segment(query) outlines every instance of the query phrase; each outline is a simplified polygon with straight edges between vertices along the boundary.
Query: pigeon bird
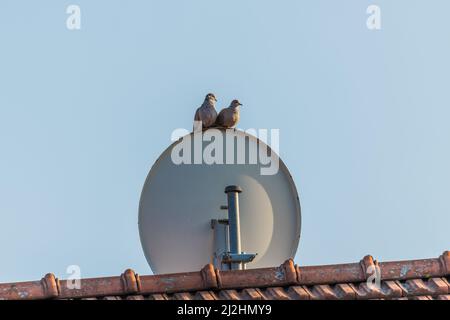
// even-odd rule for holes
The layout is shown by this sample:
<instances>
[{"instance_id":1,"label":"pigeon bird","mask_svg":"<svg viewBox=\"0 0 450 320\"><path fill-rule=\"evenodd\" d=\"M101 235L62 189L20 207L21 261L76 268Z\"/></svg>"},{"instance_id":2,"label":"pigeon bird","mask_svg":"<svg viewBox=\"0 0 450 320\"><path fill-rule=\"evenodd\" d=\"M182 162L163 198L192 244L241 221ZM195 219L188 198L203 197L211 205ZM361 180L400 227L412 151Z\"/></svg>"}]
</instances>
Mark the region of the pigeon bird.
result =
<instances>
[{"instance_id":1,"label":"pigeon bird","mask_svg":"<svg viewBox=\"0 0 450 320\"><path fill-rule=\"evenodd\" d=\"M210 93L207 94L203 103L196 111L194 118L194 131L199 130L199 123L200 121L203 128L207 128L213 126L215 122L217 117L217 113L215 107L217 100L214 94Z\"/></svg>"},{"instance_id":2,"label":"pigeon bird","mask_svg":"<svg viewBox=\"0 0 450 320\"><path fill-rule=\"evenodd\" d=\"M239 107L243 105L237 100L233 100L228 108L226 108L222 109L217 117L216 122L216 126L227 128L231 128L235 127L239 120L240 116L239 111Z\"/></svg>"}]
</instances>

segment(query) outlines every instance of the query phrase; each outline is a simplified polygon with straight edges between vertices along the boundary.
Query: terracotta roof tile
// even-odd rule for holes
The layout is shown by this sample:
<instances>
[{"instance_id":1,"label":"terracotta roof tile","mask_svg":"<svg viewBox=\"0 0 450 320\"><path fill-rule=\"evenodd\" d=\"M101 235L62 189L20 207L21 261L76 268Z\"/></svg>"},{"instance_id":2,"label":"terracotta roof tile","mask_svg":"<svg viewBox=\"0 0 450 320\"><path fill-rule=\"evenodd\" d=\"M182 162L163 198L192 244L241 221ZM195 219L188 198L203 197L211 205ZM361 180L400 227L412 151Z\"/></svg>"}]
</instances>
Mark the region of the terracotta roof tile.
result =
<instances>
[{"instance_id":1,"label":"terracotta roof tile","mask_svg":"<svg viewBox=\"0 0 450 320\"><path fill-rule=\"evenodd\" d=\"M360 300L361 299L387 299L398 298L402 297L402 289L393 281L384 281L380 283L380 287L374 286L369 286L366 282L362 282L357 284L349 284L355 291L356 295L356 299Z\"/></svg>"},{"instance_id":2,"label":"terracotta roof tile","mask_svg":"<svg viewBox=\"0 0 450 320\"><path fill-rule=\"evenodd\" d=\"M219 299L222 300L240 300L241 298L237 291L235 290L220 290L218 294Z\"/></svg>"},{"instance_id":3,"label":"terracotta roof tile","mask_svg":"<svg viewBox=\"0 0 450 320\"><path fill-rule=\"evenodd\" d=\"M404 296L429 295L435 295L448 294L449 290L448 286L442 278L432 278L430 279L418 279L402 281L397 281L398 285L402 288Z\"/></svg>"},{"instance_id":4,"label":"terracotta roof tile","mask_svg":"<svg viewBox=\"0 0 450 320\"><path fill-rule=\"evenodd\" d=\"M175 293L173 296L174 299L177 300L193 300L194 298L192 294L187 292L182 292L180 293Z\"/></svg>"},{"instance_id":5,"label":"terracotta roof tile","mask_svg":"<svg viewBox=\"0 0 450 320\"><path fill-rule=\"evenodd\" d=\"M291 299L285 290L281 287L272 287L274 288L269 287L264 292L267 299L272 300L289 300Z\"/></svg>"},{"instance_id":6,"label":"terracotta roof tile","mask_svg":"<svg viewBox=\"0 0 450 320\"><path fill-rule=\"evenodd\" d=\"M263 298L256 289L252 288L247 288L249 289L243 289L241 292L241 300L262 300Z\"/></svg>"},{"instance_id":7,"label":"terracotta roof tile","mask_svg":"<svg viewBox=\"0 0 450 320\"><path fill-rule=\"evenodd\" d=\"M147 297L149 298L147 299L152 300L169 300L169 297L165 294L154 294Z\"/></svg>"},{"instance_id":8,"label":"terracotta roof tile","mask_svg":"<svg viewBox=\"0 0 450 320\"><path fill-rule=\"evenodd\" d=\"M351 284L342 283L344 284L338 284L336 285L334 290L337 298L342 300L352 300L356 299L356 293L350 285Z\"/></svg>"},{"instance_id":9,"label":"terracotta roof tile","mask_svg":"<svg viewBox=\"0 0 450 320\"><path fill-rule=\"evenodd\" d=\"M144 296L140 295L129 295L131 296L127 296L126 299L129 300L145 300ZM162 300L164 300L163 298Z\"/></svg>"},{"instance_id":10,"label":"terracotta roof tile","mask_svg":"<svg viewBox=\"0 0 450 320\"><path fill-rule=\"evenodd\" d=\"M195 294L194 299L197 300L217 300L213 292L203 291L199 291Z\"/></svg>"},{"instance_id":11,"label":"terracotta roof tile","mask_svg":"<svg viewBox=\"0 0 450 320\"><path fill-rule=\"evenodd\" d=\"M310 300L311 298L311 297L307 290L306 290L301 286L290 286L288 290L288 295L294 300Z\"/></svg>"},{"instance_id":12,"label":"terracotta roof tile","mask_svg":"<svg viewBox=\"0 0 450 320\"><path fill-rule=\"evenodd\" d=\"M307 291L309 295L312 300L337 300L338 298L333 289L330 285L313 285L315 286L305 287L307 286L304 287L305 291Z\"/></svg>"},{"instance_id":13,"label":"terracotta roof tile","mask_svg":"<svg viewBox=\"0 0 450 320\"><path fill-rule=\"evenodd\" d=\"M450 255L447 250L439 258L379 263L370 256L365 256L359 263L321 266L296 267L291 259L278 267L230 271L216 271L211 264L206 265L201 271L170 274L139 276L129 268L121 276L100 278L80 279L80 289L72 289L70 280L59 280L52 274L47 274L39 281L0 284L0 299L95 299L116 300L120 299L137 300L255 300L275 299L279 300L368 299L429 299L450 300L449 272ZM375 271L381 275L380 287L372 285L372 278Z\"/></svg>"}]
</instances>

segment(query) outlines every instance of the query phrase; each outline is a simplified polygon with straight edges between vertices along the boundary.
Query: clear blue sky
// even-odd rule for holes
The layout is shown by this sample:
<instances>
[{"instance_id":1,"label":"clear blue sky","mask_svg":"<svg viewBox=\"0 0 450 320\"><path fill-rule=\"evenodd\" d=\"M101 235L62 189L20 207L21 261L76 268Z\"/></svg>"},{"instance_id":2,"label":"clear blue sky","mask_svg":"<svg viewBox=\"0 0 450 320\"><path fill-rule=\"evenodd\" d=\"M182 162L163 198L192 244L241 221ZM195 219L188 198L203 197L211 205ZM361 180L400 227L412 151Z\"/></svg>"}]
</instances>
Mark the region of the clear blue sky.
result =
<instances>
[{"instance_id":1,"label":"clear blue sky","mask_svg":"<svg viewBox=\"0 0 450 320\"><path fill-rule=\"evenodd\" d=\"M231 0L227 1L42 1L1 0L0 9L0 282L39 279L49 271L65 279L67 265L78 264L84 277L118 275L129 266L142 275L151 273L141 249L137 225L137 208L142 185L152 164L169 143L172 130L179 127L190 128L194 110L208 91L216 92L221 107L238 97L244 104L240 128L280 128L281 156L291 171L299 190L303 214L302 237L295 261L302 265L355 262L370 253L380 260L391 260L436 257L450 247L450 165L449 85L450 65L450 4L449 0L421 1L402 0L292 1ZM382 14L382 30L372 32L366 28L366 7L378 3ZM69 31L66 27L66 6L77 3L81 8L81 30Z\"/></svg>"}]
</instances>

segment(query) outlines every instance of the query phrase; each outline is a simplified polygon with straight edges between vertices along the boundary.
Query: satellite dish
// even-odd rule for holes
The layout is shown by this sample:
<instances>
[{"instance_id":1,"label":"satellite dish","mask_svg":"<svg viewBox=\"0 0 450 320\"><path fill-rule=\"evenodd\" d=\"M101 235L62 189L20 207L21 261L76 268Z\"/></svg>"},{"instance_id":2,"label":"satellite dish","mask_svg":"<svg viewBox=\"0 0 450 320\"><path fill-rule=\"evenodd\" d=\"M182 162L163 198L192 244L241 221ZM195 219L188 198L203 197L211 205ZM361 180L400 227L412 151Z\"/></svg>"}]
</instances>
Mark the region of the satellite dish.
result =
<instances>
[{"instance_id":1,"label":"satellite dish","mask_svg":"<svg viewBox=\"0 0 450 320\"><path fill-rule=\"evenodd\" d=\"M194 271L200 270L205 264L217 262L218 238L223 236L217 226L229 218L229 213L226 209L227 202L233 206L233 195L238 194L238 222L240 226L240 251L257 255L242 255L244 259L248 259L245 268L272 267L295 255L300 238L301 216L299 199L294 182L287 168L278 156L262 141L251 135L239 130L209 129L202 134L216 133L215 139L222 137L223 142L215 153L223 151L223 159L233 159L235 164L194 164L196 138L192 133L175 142L165 150L152 167L143 186L139 208L139 230L141 243L148 263L155 274ZM265 147L279 165L278 171L272 175L262 175L260 171L268 166L259 160L252 163L250 153ZM191 163L175 164L173 158L173 153L181 148L183 141L192 141L182 153L185 157L190 155ZM245 164L238 164L238 148L245 151ZM202 148L197 149L205 152L212 141L197 141ZM235 142L232 149L227 148L227 142L239 140L245 141L245 147ZM234 188L240 188L243 192L234 192Z\"/></svg>"}]
</instances>

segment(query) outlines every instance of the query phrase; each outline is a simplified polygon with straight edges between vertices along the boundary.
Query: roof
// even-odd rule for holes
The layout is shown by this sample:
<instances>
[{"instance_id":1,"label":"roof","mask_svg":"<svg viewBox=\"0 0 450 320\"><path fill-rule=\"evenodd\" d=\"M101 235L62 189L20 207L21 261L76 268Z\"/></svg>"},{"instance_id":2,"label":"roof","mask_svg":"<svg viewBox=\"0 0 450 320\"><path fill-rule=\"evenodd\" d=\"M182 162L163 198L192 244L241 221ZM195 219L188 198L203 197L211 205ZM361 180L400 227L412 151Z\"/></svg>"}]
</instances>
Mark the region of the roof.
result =
<instances>
[{"instance_id":1,"label":"roof","mask_svg":"<svg viewBox=\"0 0 450 320\"><path fill-rule=\"evenodd\" d=\"M109 300L122 299L141 300L145 299L158 300L238 300L249 299L264 300L268 299L285 300L318 300L341 299L349 300L370 299L431 299L450 300L450 252L446 251L438 258L377 263L372 256L366 256L358 263L300 267L294 264L292 259L286 261L279 267L226 271L219 271L209 263L201 271L170 274L140 276L129 268L121 276L97 278L80 279L80 289L70 289L71 280L60 280L50 273L40 280L36 281L0 284L0 299L23 299L27 300L48 299L105 299ZM381 286L377 287L368 285L375 270L378 270L381 277Z\"/></svg>"}]
</instances>

